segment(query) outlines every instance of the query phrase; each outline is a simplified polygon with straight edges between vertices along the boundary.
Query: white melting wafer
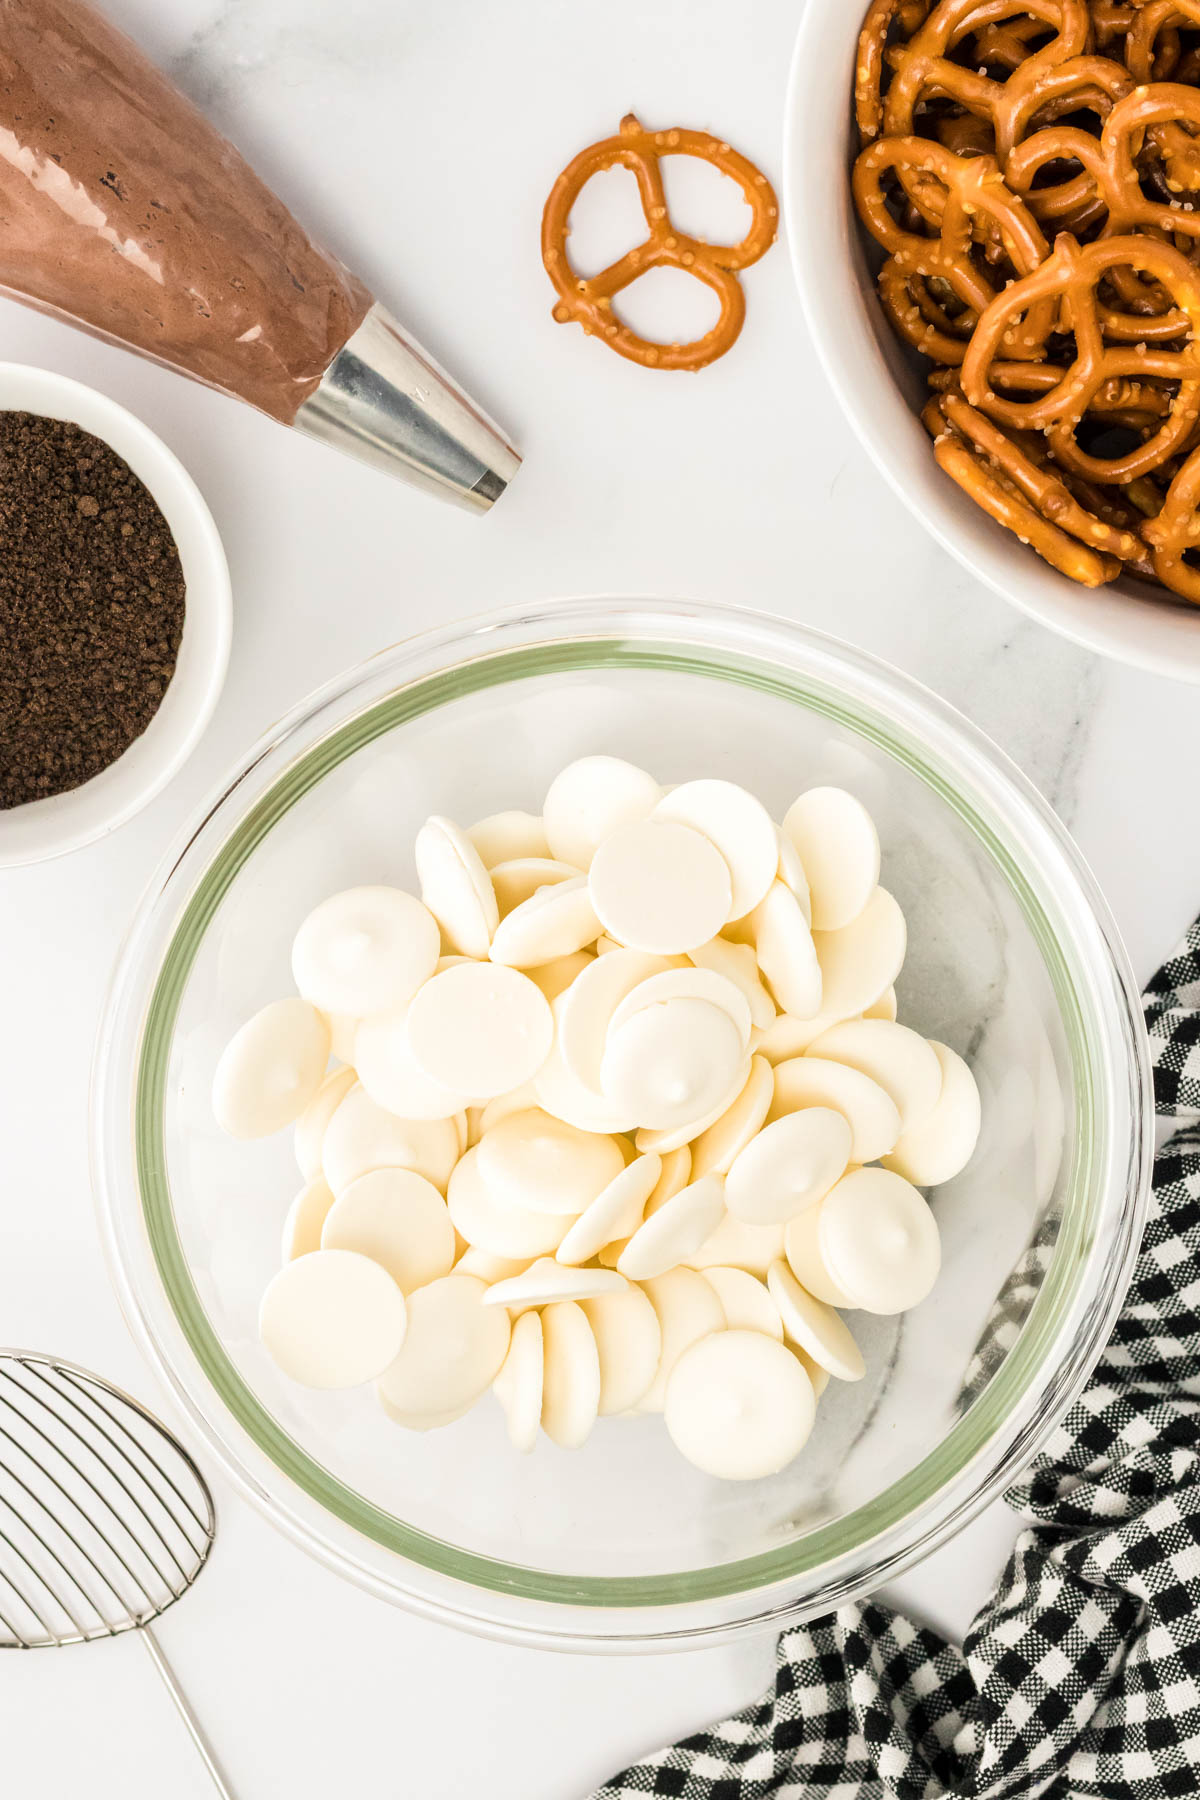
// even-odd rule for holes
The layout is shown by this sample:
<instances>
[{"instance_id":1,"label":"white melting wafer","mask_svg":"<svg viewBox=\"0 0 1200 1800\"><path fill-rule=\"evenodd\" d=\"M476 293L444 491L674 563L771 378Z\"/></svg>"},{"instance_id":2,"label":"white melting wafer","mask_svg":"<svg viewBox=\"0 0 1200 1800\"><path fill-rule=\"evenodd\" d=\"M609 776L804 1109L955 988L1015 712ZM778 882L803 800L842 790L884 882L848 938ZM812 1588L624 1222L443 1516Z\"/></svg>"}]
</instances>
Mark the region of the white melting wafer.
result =
<instances>
[{"instance_id":1,"label":"white melting wafer","mask_svg":"<svg viewBox=\"0 0 1200 1800\"><path fill-rule=\"evenodd\" d=\"M465 831L444 815L426 820L412 848L422 898L382 884L346 889L311 909L297 932L291 955L299 996L268 1005L237 1032L213 1071L213 1111L231 1136L265 1136L290 1124L304 1184L283 1222L280 1269L263 1296L259 1329L267 1352L288 1377L315 1388L373 1386L387 1419L418 1434L453 1425L493 1388L515 1450L532 1451L540 1433L563 1449L581 1449L600 1417L661 1413L673 1443L705 1474L721 1480L767 1479L802 1453L827 1382L859 1380L866 1366L841 1308L889 1316L922 1304L940 1272L939 1228L922 1188L953 1178L970 1158L980 1131L980 1095L965 1061L898 1022L895 983L907 949L904 915L880 881L880 840L861 801L835 786L808 788L777 825L755 796L731 781L704 776L667 789L637 764L602 754L580 757L551 782L543 812L495 811Z\"/></svg>"}]
</instances>

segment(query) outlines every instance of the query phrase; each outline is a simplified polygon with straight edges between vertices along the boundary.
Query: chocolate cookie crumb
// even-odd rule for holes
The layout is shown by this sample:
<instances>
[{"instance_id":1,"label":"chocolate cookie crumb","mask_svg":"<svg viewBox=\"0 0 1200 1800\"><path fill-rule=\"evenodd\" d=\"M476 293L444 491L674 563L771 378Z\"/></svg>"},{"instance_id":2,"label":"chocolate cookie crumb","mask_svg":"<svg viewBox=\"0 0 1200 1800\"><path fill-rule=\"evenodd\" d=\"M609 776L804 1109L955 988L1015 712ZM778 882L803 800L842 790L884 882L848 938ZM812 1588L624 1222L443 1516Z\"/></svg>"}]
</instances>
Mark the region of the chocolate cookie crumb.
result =
<instances>
[{"instance_id":1,"label":"chocolate cookie crumb","mask_svg":"<svg viewBox=\"0 0 1200 1800\"><path fill-rule=\"evenodd\" d=\"M149 725L174 673L184 622L185 586L178 552L162 513L142 482L109 446L74 424L22 412L0 412L0 810L76 788L116 760Z\"/></svg>"}]
</instances>

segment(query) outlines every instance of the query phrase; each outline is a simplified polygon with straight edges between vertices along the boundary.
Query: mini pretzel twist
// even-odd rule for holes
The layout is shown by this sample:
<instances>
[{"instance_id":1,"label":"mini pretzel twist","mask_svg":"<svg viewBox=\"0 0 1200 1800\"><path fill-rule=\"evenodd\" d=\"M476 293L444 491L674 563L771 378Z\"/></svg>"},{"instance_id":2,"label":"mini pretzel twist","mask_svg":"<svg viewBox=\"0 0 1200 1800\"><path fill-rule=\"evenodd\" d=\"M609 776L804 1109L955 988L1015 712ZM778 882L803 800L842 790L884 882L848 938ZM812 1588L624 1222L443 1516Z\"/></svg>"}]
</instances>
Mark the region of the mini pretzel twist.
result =
<instances>
[{"instance_id":1,"label":"mini pretzel twist","mask_svg":"<svg viewBox=\"0 0 1200 1800\"><path fill-rule=\"evenodd\" d=\"M926 138L887 138L879 140L860 153L853 172L853 195L864 225L890 255L878 277L882 300L898 330L921 352L947 364L961 363L965 348L963 340L996 297L997 289L980 270L971 253L977 234L985 224L993 231L1010 263L1022 274L1035 270L1049 252L1043 233L1022 202L1008 190L993 157L961 158ZM890 173L905 181L923 215L938 217L938 236L927 236L902 228L889 208L882 180ZM1040 306L1006 340L1006 353L1016 358L1039 357L1054 320L1054 307ZM931 301L930 282L942 282L964 310L956 320Z\"/></svg>"},{"instance_id":2,"label":"mini pretzel twist","mask_svg":"<svg viewBox=\"0 0 1200 1800\"><path fill-rule=\"evenodd\" d=\"M882 120L881 87L889 35L894 23L908 39L925 23L933 0L872 0L859 35L855 74L855 114L861 141L866 143L878 136Z\"/></svg>"},{"instance_id":3,"label":"mini pretzel twist","mask_svg":"<svg viewBox=\"0 0 1200 1800\"><path fill-rule=\"evenodd\" d=\"M1018 429L1041 429L1059 466L1099 483L1124 483L1155 470L1187 444L1200 414L1200 276L1181 252L1152 238L1127 236L1102 239L1082 248L1068 233L1062 233L1046 262L1001 293L982 315L962 362L962 385L968 400L994 420ZM1121 266L1159 281L1185 320L1190 339L1181 350L1111 347L1104 342L1095 291L1110 270ZM1047 299L1058 302L1060 330L1075 336L1075 357L1055 387L1031 400L1015 400L997 394L990 375L1014 322ZM1167 417L1138 447L1116 457L1098 457L1081 449L1075 431L1105 382L1123 378L1135 381L1158 379L1178 384Z\"/></svg>"},{"instance_id":4,"label":"mini pretzel twist","mask_svg":"<svg viewBox=\"0 0 1200 1800\"><path fill-rule=\"evenodd\" d=\"M1172 480L1157 516L1144 520L1140 532L1151 548L1154 573L1164 586L1192 603L1200 604L1200 570L1185 561L1186 552L1200 550L1200 451L1193 451Z\"/></svg>"},{"instance_id":5,"label":"mini pretzel twist","mask_svg":"<svg viewBox=\"0 0 1200 1800\"><path fill-rule=\"evenodd\" d=\"M883 130L890 136L906 136L914 133L918 108L935 97L953 101L993 126L996 157L1002 165L1038 110L1055 101L1078 103L1080 96L1097 90L1107 94L1115 79L1125 80L1110 59L1087 54L1091 25L1085 0L986 0L942 0L904 49L883 103ZM1028 15L1055 29L1055 36L1001 82L953 60L950 53L984 22L995 25L1011 17Z\"/></svg>"},{"instance_id":6,"label":"mini pretzel twist","mask_svg":"<svg viewBox=\"0 0 1200 1800\"><path fill-rule=\"evenodd\" d=\"M940 396L938 407L944 421L984 460L1022 494L1046 524L1100 553L1123 561L1136 560L1145 549L1139 534L1103 519L1083 506L1034 439L1021 445L970 404L961 393L951 389Z\"/></svg>"},{"instance_id":7,"label":"mini pretzel twist","mask_svg":"<svg viewBox=\"0 0 1200 1800\"><path fill-rule=\"evenodd\" d=\"M1124 57L1132 77L1140 83L1169 79L1177 70L1181 52L1178 28L1200 25L1200 9L1195 0L1150 0L1133 6L1133 17L1125 40Z\"/></svg>"},{"instance_id":8,"label":"mini pretzel twist","mask_svg":"<svg viewBox=\"0 0 1200 1800\"><path fill-rule=\"evenodd\" d=\"M995 455L975 441L975 423L983 418L962 401L958 420L952 426L948 413L957 405L953 395L943 395L939 401L931 400L921 417L934 438L934 456L940 467L980 507L1068 577L1092 588L1111 580L1121 567L1119 560L1095 550L1066 528L1066 522L1076 523L1082 511L1062 483L1048 476L1016 445L995 431ZM1059 513L1059 522L1048 516L1047 507Z\"/></svg>"},{"instance_id":9,"label":"mini pretzel twist","mask_svg":"<svg viewBox=\"0 0 1200 1800\"><path fill-rule=\"evenodd\" d=\"M757 261L775 240L779 206L767 178L750 161L710 134L691 130L647 131L632 113L622 118L619 135L594 144L578 154L556 179L546 203L542 223L542 258L559 296L552 313L557 322L576 322L627 358L648 367L695 370L724 354L737 338L744 319L745 299L737 273ZM572 269L566 251L570 211L589 178L616 165L634 172L648 228L647 240L592 277L581 277ZM685 344L662 344L643 338L614 316L612 298L650 270L672 266L696 277L717 294L721 309L717 324L701 338ZM733 246L713 245L679 231L669 216L659 162L667 155L690 155L712 165L739 184L753 215L748 235Z\"/></svg>"},{"instance_id":10,"label":"mini pretzel twist","mask_svg":"<svg viewBox=\"0 0 1200 1800\"><path fill-rule=\"evenodd\" d=\"M1099 140L1078 128L1054 127L1034 134L1013 150L1007 165L1008 184L1027 199L1041 170L1067 157L1079 163L1105 216L1102 236L1110 237L1145 231L1155 236L1200 239L1200 214L1188 210L1178 201L1163 203L1146 197L1137 160L1146 139L1157 131L1173 131L1196 153L1200 148L1186 132L1185 125L1200 129L1200 91L1177 84L1160 83L1134 90L1116 103L1105 121ZM1109 280L1125 300L1141 308L1136 314L1101 306L1100 315L1105 339L1112 342L1165 342L1187 333L1188 321L1178 310L1161 304L1163 297L1120 277L1128 272L1116 268ZM1157 302L1157 317L1145 310Z\"/></svg>"}]
</instances>

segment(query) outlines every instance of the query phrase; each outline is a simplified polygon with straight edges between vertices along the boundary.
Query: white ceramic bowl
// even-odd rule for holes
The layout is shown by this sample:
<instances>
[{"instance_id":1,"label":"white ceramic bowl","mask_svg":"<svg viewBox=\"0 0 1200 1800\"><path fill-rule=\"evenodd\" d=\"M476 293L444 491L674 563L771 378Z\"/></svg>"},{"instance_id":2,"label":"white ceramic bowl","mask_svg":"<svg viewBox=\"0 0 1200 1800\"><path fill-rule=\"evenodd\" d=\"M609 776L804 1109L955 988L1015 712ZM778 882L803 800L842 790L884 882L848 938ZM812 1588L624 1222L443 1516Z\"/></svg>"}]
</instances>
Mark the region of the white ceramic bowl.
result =
<instances>
[{"instance_id":1,"label":"white ceramic bowl","mask_svg":"<svg viewBox=\"0 0 1200 1800\"><path fill-rule=\"evenodd\" d=\"M102 393L50 371L16 363L0 363L0 411L21 410L75 423L104 441L127 463L158 503L178 548L186 587L185 623L176 668L158 711L145 730L113 764L72 790L0 812L0 868L33 863L76 849L115 830L154 797L180 768L200 738L216 705L227 667L231 632L231 598L228 568L218 532L202 495L178 459L147 426Z\"/></svg>"},{"instance_id":2,"label":"white ceramic bowl","mask_svg":"<svg viewBox=\"0 0 1200 1800\"><path fill-rule=\"evenodd\" d=\"M1155 598L1153 589L1130 579L1092 591L1062 576L969 500L937 466L917 413L926 396L923 360L897 341L877 302L862 231L851 200L848 175L856 149L851 102L855 49L867 0L808 0L794 52L785 117L784 210L794 270L816 352L846 414L882 474L937 540L978 578L1046 626L1102 654L1159 674L1200 682L1200 612L1184 603Z\"/></svg>"}]
</instances>

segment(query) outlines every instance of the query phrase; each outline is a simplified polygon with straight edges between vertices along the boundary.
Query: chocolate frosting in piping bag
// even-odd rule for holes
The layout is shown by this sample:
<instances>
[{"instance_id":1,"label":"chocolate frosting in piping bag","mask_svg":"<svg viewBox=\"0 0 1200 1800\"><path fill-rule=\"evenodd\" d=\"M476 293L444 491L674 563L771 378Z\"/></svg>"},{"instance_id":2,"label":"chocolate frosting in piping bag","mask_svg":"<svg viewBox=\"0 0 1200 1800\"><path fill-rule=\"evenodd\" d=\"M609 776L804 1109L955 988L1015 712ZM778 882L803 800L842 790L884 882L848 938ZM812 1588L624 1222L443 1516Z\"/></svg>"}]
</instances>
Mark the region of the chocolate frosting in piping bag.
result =
<instances>
[{"instance_id":1,"label":"chocolate frosting in piping bag","mask_svg":"<svg viewBox=\"0 0 1200 1800\"><path fill-rule=\"evenodd\" d=\"M482 510L496 498L520 463L506 439L379 306L363 283L311 238L232 146L122 32L78 0L0 0L0 291L134 349L410 480Z\"/></svg>"}]
</instances>

